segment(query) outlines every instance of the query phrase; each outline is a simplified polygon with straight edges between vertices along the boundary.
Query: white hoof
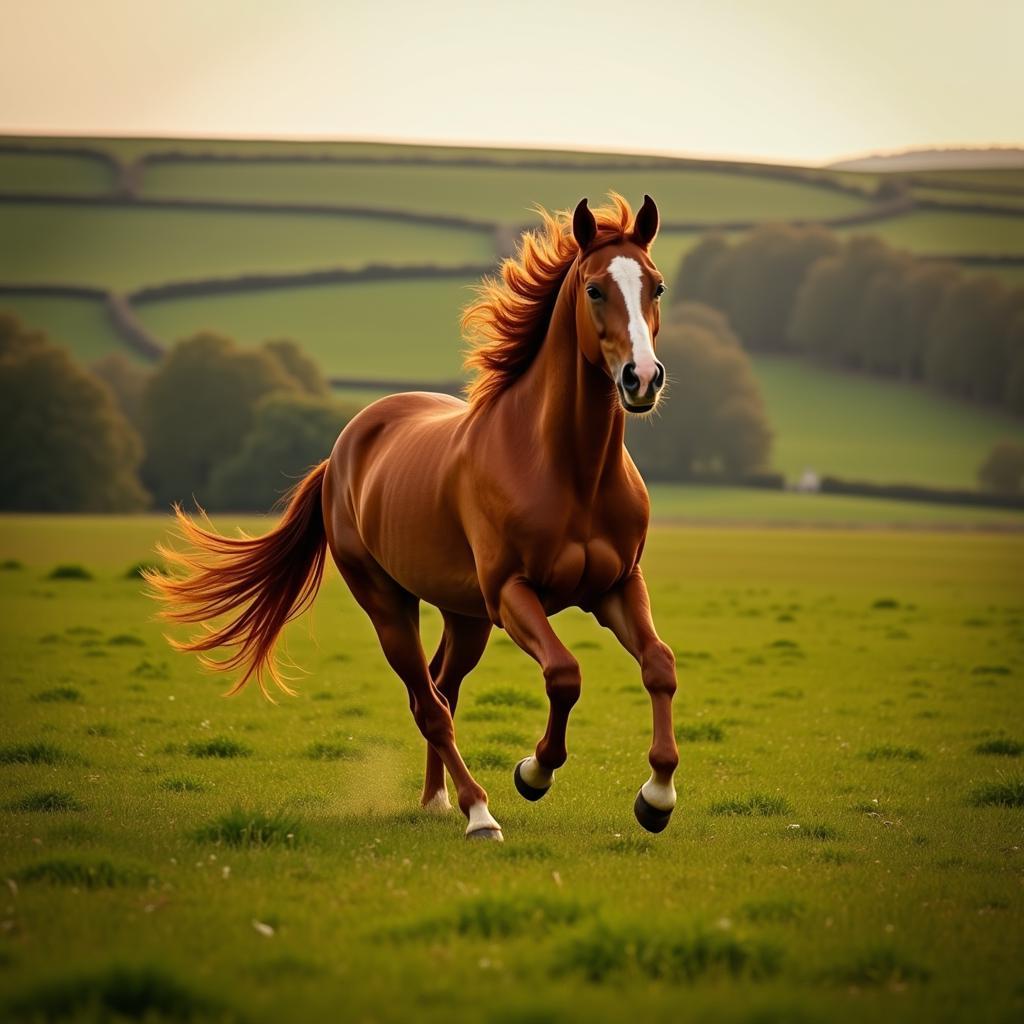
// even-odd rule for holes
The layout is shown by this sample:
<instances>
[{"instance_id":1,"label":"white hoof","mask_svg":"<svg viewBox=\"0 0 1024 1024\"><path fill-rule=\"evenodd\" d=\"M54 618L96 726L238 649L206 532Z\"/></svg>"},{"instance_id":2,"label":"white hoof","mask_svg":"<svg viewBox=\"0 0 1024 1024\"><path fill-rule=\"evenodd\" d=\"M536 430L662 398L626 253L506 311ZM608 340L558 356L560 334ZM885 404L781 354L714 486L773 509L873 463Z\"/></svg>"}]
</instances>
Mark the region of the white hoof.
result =
<instances>
[{"instance_id":1,"label":"white hoof","mask_svg":"<svg viewBox=\"0 0 1024 1024\"><path fill-rule=\"evenodd\" d=\"M649 780L643 784L640 791L647 803L657 810L671 813L676 803L676 792L671 778L668 782L661 782L652 774Z\"/></svg>"},{"instance_id":2,"label":"white hoof","mask_svg":"<svg viewBox=\"0 0 1024 1024\"><path fill-rule=\"evenodd\" d=\"M466 831L466 837L503 841L503 835L500 824L491 816L486 803L481 802L471 806L469 810L469 819Z\"/></svg>"},{"instance_id":3,"label":"white hoof","mask_svg":"<svg viewBox=\"0 0 1024 1024\"><path fill-rule=\"evenodd\" d=\"M445 814L452 811L453 808L446 788L439 790L422 803L422 807L426 812L434 814Z\"/></svg>"}]
</instances>

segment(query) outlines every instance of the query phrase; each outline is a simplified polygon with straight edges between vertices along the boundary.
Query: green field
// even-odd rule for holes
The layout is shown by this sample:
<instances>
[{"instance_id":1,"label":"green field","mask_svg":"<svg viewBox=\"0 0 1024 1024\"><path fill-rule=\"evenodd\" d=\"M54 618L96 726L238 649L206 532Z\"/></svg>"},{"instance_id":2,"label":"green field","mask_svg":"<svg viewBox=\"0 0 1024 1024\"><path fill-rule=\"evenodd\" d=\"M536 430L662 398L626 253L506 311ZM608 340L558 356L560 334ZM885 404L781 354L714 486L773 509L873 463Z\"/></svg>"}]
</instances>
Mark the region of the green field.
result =
<instances>
[{"instance_id":1,"label":"green field","mask_svg":"<svg viewBox=\"0 0 1024 1024\"><path fill-rule=\"evenodd\" d=\"M998 412L944 398L917 385L819 368L795 358L756 356L752 359L775 435L772 464L792 477L807 469L849 477L876 481L925 483L953 487L974 487L977 468L994 441L1005 436L1024 439L1024 421Z\"/></svg>"},{"instance_id":2,"label":"green field","mask_svg":"<svg viewBox=\"0 0 1024 1024\"><path fill-rule=\"evenodd\" d=\"M24 283L64 282L127 290L158 283L257 272L314 270L329 267L359 267L373 263L408 264L488 264L495 258L491 237L479 232L367 218L143 208L98 208L67 205L0 206L0 233L6 242L0 250L0 281Z\"/></svg>"},{"instance_id":3,"label":"green field","mask_svg":"<svg viewBox=\"0 0 1024 1024\"><path fill-rule=\"evenodd\" d=\"M839 233L850 235L874 235L882 238L891 245L915 252L940 255L973 253L996 254L1001 253L1024 254L1024 217L1011 217L993 213L966 213L926 210L904 214L867 225L842 228Z\"/></svg>"},{"instance_id":4,"label":"green field","mask_svg":"<svg viewBox=\"0 0 1024 1024\"><path fill-rule=\"evenodd\" d=\"M570 208L585 194L596 202L615 189L638 205L645 191L657 197L664 221L716 221L745 219L823 218L853 213L864 208L864 201L840 192L787 181L741 175L689 170L561 170L532 168L326 165L169 163L152 165L144 177L143 195L241 200L320 202L471 216L515 224L533 223L532 206L538 203L552 209Z\"/></svg>"},{"instance_id":5,"label":"green field","mask_svg":"<svg viewBox=\"0 0 1024 1024\"><path fill-rule=\"evenodd\" d=\"M499 634L463 690L459 742L505 829L505 844L466 843L459 818L427 818L416 807L424 755L400 685L389 673L369 626L332 571L313 615L290 631L289 652L306 671L299 698L268 706L253 689L230 701L190 657L171 654L127 565L146 556L165 523L150 519L0 519L0 554L27 564L0 574L5 712L1 725L0 869L7 882L0 934L0 1017L12 1020L107 1020L96 1005L154 1011L148 1019L555 1022L642 1019L711 1021L1010 1021L1019 1018L1024 991L1019 952L1024 938L1021 679L1024 674L1024 540L1019 536L663 527L652 533L646 558L655 614L679 661L680 804L667 832L649 837L632 820L631 801L645 776L650 710L633 663L580 612L557 616L555 626L582 663L585 690L570 727L570 759L546 800L528 805L514 793L510 770L543 730L542 684L535 666ZM88 565L94 580L48 579L56 560ZM437 636L437 614L424 614L425 635ZM262 815L264 844L251 841Z\"/></svg>"},{"instance_id":6,"label":"green field","mask_svg":"<svg viewBox=\"0 0 1024 1024\"><path fill-rule=\"evenodd\" d=\"M4 293L0 295L0 312L12 312L32 328L44 331L51 340L66 347L83 363L89 363L110 352L121 351L132 353L113 329L102 300L97 299L59 296L55 297L18 293L14 294Z\"/></svg>"},{"instance_id":7,"label":"green field","mask_svg":"<svg viewBox=\"0 0 1024 1024\"><path fill-rule=\"evenodd\" d=\"M0 151L0 191L13 192L98 194L111 191L114 185L113 177L109 167L97 160L75 155L64 156L53 154L18 154Z\"/></svg>"}]
</instances>

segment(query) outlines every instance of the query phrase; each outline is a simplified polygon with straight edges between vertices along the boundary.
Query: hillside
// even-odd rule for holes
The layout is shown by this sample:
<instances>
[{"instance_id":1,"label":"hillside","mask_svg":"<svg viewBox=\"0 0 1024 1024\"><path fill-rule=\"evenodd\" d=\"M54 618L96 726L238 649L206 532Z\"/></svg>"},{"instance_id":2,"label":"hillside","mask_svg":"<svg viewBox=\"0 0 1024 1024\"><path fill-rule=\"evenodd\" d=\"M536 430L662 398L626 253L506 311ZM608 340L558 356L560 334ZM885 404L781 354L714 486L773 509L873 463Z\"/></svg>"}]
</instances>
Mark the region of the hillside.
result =
<instances>
[{"instance_id":1,"label":"hillside","mask_svg":"<svg viewBox=\"0 0 1024 1024\"><path fill-rule=\"evenodd\" d=\"M931 148L913 149L895 153L869 155L835 162L829 165L829 169L887 173L896 172L942 170L985 170L1001 168L1024 168L1024 147L957 147L953 148Z\"/></svg>"},{"instance_id":2,"label":"hillside","mask_svg":"<svg viewBox=\"0 0 1024 1024\"><path fill-rule=\"evenodd\" d=\"M344 143L217 142L193 140L0 139L0 308L12 309L89 361L113 349L145 354L206 327L251 343L284 335L301 341L334 378L382 383L390 379L454 387L460 373L459 308L469 299L472 285L509 250L522 226L535 222L533 203L565 208L585 192L596 200L613 188L635 200L645 191L656 194L664 223L653 255L671 280L683 254L710 229L733 235L765 221L818 222L845 234L872 233L920 254L951 258L1014 283L1024 283L1024 169L945 165L935 159L908 180L902 170L897 197L883 187L891 166L818 169L610 154ZM909 389L779 361L754 362L776 431L775 465L791 475L810 465L820 472L965 486L993 437L1024 434L1020 422Z\"/></svg>"}]
</instances>

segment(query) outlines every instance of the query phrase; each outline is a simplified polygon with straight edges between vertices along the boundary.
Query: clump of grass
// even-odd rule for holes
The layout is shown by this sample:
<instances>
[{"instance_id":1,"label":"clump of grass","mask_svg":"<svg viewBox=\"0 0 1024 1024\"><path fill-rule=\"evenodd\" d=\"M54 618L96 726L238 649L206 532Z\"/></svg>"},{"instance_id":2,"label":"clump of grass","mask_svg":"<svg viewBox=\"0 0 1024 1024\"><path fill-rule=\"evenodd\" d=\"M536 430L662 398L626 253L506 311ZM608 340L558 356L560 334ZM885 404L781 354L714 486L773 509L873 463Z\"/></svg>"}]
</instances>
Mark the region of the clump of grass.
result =
<instances>
[{"instance_id":1,"label":"clump of grass","mask_svg":"<svg viewBox=\"0 0 1024 1024\"><path fill-rule=\"evenodd\" d=\"M119 734L119 730L114 726L108 723L95 723L85 727L85 733L90 736L104 738L114 738Z\"/></svg>"},{"instance_id":2,"label":"clump of grass","mask_svg":"<svg viewBox=\"0 0 1024 1024\"><path fill-rule=\"evenodd\" d=\"M979 754L1017 757L1024 753L1024 742L1007 738L996 738L980 743L974 748L974 752Z\"/></svg>"},{"instance_id":3,"label":"clump of grass","mask_svg":"<svg viewBox=\"0 0 1024 1024\"><path fill-rule=\"evenodd\" d=\"M534 935L547 932L558 927L573 925L592 912L590 907L574 900L561 899L539 895L502 896L485 896L463 902L448 915L418 920L409 925L401 926L391 933L394 937L415 939L436 937L439 932L486 939L507 938L524 934Z\"/></svg>"},{"instance_id":4,"label":"clump of grass","mask_svg":"<svg viewBox=\"0 0 1024 1024\"><path fill-rule=\"evenodd\" d=\"M106 643L111 646L145 646L145 641L133 634L122 633L111 636Z\"/></svg>"},{"instance_id":5,"label":"clump of grass","mask_svg":"<svg viewBox=\"0 0 1024 1024\"><path fill-rule=\"evenodd\" d=\"M787 639L777 639L777 640L770 642L767 646L771 648L783 650L797 650L801 646L797 642Z\"/></svg>"},{"instance_id":6,"label":"clump of grass","mask_svg":"<svg viewBox=\"0 0 1024 1024\"><path fill-rule=\"evenodd\" d=\"M195 831L194 836L199 842L209 842L243 848L262 848L272 846L293 846L300 837L300 821L281 812L269 813L235 808Z\"/></svg>"},{"instance_id":7,"label":"clump of grass","mask_svg":"<svg viewBox=\"0 0 1024 1024\"><path fill-rule=\"evenodd\" d=\"M143 560L135 563L126 570L124 574L124 578L129 579L143 579L147 573L153 573L166 574L166 566L159 562Z\"/></svg>"},{"instance_id":8,"label":"clump of grass","mask_svg":"<svg viewBox=\"0 0 1024 1024\"><path fill-rule=\"evenodd\" d=\"M215 737L208 740L198 741L193 741L187 744L186 750L189 755L198 758L233 758L250 756L252 752L251 748L228 737Z\"/></svg>"},{"instance_id":9,"label":"clump of grass","mask_svg":"<svg viewBox=\"0 0 1024 1024\"><path fill-rule=\"evenodd\" d=\"M925 982L929 980L932 971L900 953L890 946L875 946L864 951L849 963L835 967L826 973L826 978L841 984L870 987L901 987L912 982Z\"/></svg>"},{"instance_id":10,"label":"clump of grass","mask_svg":"<svg viewBox=\"0 0 1024 1024\"><path fill-rule=\"evenodd\" d=\"M1008 676L1012 674L1010 667L1003 665L978 665L971 668L971 674L978 676Z\"/></svg>"},{"instance_id":11,"label":"clump of grass","mask_svg":"<svg viewBox=\"0 0 1024 1024\"><path fill-rule=\"evenodd\" d=\"M114 888L118 886L139 884L146 880L146 876L139 872L119 867L107 860L91 862L68 858L61 858L34 863L13 874L15 880L21 883L41 883L90 889Z\"/></svg>"},{"instance_id":12,"label":"clump of grass","mask_svg":"<svg viewBox=\"0 0 1024 1024\"><path fill-rule=\"evenodd\" d=\"M675 729L675 735L677 742L708 742L719 743L725 741L726 733L720 724L710 721L705 721L689 725L677 725Z\"/></svg>"},{"instance_id":13,"label":"clump of grass","mask_svg":"<svg viewBox=\"0 0 1024 1024\"><path fill-rule=\"evenodd\" d=\"M337 709L335 713L338 717L347 718L364 718L369 717L370 713L367 708L357 705L349 705Z\"/></svg>"},{"instance_id":14,"label":"clump of grass","mask_svg":"<svg viewBox=\"0 0 1024 1024\"><path fill-rule=\"evenodd\" d=\"M213 1017L222 1019L226 1016L223 1005L183 984L162 968L154 966L126 966L114 965L89 973L78 973L60 978L53 978L27 989L8 1003L12 1014L17 1019L52 1022L89 1019L104 1020L117 1019L187 1021Z\"/></svg>"},{"instance_id":15,"label":"clump of grass","mask_svg":"<svg viewBox=\"0 0 1024 1024\"><path fill-rule=\"evenodd\" d=\"M59 813L66 812L79 811L84 809L83 805L71 794L65 791L52 790L32 793L12 802L9 806L12 811L23 812Z\"/></svg>"},{"instance_id":16,"label":"clump of grass","mask_svg":"<svg viewBox=\"0 0 1024 1024\"><path fill-rule=\"evenodd\" d=\"M155 680L165 680L169 678L170 673L166 661L154 662L147 659L143 659L132 669L132 675L141 678Z\"/></svg>"},{"instance_id":17,"label":"clump of grass","mask_svg":"<svg viewBox=\"0 0 1024 1024\"><path fill-rule=\"evenodd\" d=\"M67 762L72 760L71 756L56 746L45 742L35 742L24 744L19 744L0 747L0 765L47 765L51 766Z\"/></svg>"},{"instance_id":18,"label":"clump of grass","mask_svg":"<svg viewBox=\"0 0 1024 1024\"><path fill-rule=\"evenodd\" d=\"M768 696L779 699L798 700L804 698L804 691L798 688L791 687L787 688L782 688L772 691Z\"/></svg>"},{"instance_id":19,"label":"clump of grass","mask_svg":"<svg viewBox=\"0 0 1024 1024\"><path fill-rule=\"evenodd\" d=\"M306 748L304 755L308 759L332 761L358 759L361 753L349 745L336 742L317 741Z\"/></svg>"},{"instance_id":20,"label":"clump of grass","mask_svg":"<svg viewBox=\"0 0 1024 1024\"><path fill-rule=\"evenodd\" d=\"M475 769L491 770L501 770L512 767L513 757L504 750L496 748L485 748L472 754L469 759Z\"/></svg>"},{"instance_id":21,"label":"clump of grass","mask_svg":"<svg viewBox=\"0 0 1024 1024\"><path fill-rule=\"evenodd\" d=\"M792 809L787 800L780 795L755 792L743 798L734 798L713 802L709 809L711 814L721 816L777 816L791 813Z\"/></svg>"},{"instance_id":22,"label":"clump of grass","mask_svg":"<svg viewBox=\"0 0 1024 1024\"><path fill-rule=\"evenodd\" d=\"M459 720L465 722L489 722L502 721L508 717L508 712L502 709L495 707L485 707L483 708L472 708L459 713Z\"/></svg>"},{"instance_id":23,"label":"clump of grass","mask_svg":"<svg viewBox=\"0 0 1024 1024\"><path fill-rule=\"evenodd\" d=\"M911 762L919 762L925 760L925 755L920 749L913 747L907 747L890 744L883 744L871 748L863 752L861 756L869 761L888 760Z\"/></svg>"},{"instance_id":24,"label":"clump of grass","mask_svg":"<svg viewBox=\"0 0 1024 1024\"><path fill-rule=\"evenodd\" d=\"M47 578L51 580L63 580L68 581L72 580L87 581L95 579L93 575L87 568L79 564L63 564L57 566L49 573Z\"/></svg>"},{"instance_id":25,"label":"clump of grass","mask_svg":"<svg viewBox=\"0 0 1024 1024\"><path fill-rule=\"evenodd\" d=\"M518 707L534 709L543 708L543 702L538 696L507 687L487 691L477 697L477 703L483 705L489 705L509 707Z\"/></svg>"},{"instance_id":26,"label":"clump of grass","mask_svg":"<svg viewBox=\"0 0 1024 1024\"><path fill-rule=\"evenodd\" d=\"M648 837L631 833L614 837L607 845L609 852L626 856L643 856L649 854L653 846L652 842Z\"/></svg>"},{"instance_id":27,"label":"clump of grass","mask_svg":"<svg viewBox=\"0 0 1024 1024\"><path fill-rule=\"evenodd\" d=\"M192 776L175 776L162 779L159 783L159 787L165 791L177 793L196 793L203 792L207 789L204 783Z\"/></svg>"},{"instance_id":28,"label":"clump of grass","mask_svg":"<svg viewBox=\"0 0 1024 1024\"><path fill-rule=\"evenodd\" d=\"M891 598L879 598L872 603L871 608L877 610L890 610L897 609L901 606L898 600Z\"/></svg>"},{"instance_id":29,"label":"clump of grass","mask_svg":"<svg viewBox=\"0 0 1024 1024\"><path fill-rule=\"evenodd\" d=\"M977 807L992 806L1015 808L1024 808L1024 778L1020 778L981 785L973 790L970 799L971 804Z\"/></svg>"},{"instance_id":30,"label":"clump of grass","mask_svg":"<svg viewBox=\"0 0 1024 1024\"><path fill-rule=\"evenodd\" d=\"M741 938L729 932L696 927L682 932L655 931L650 925L613 928L598 924L588 934L570 941L556 956L553 970L557 973L576 973L593 983L601 983L625 974L632 974L670 983L691 983L708 976L762 980L776 975L781 967L783 957L780 949L773 945Z\"/></svg>"},{"instance_id":31,"label":"clump of grass","mask_svg":"<svg viewBox=\"0 0 1024 1024\"><path fill-rule=\"evenodd\" d=\"M18 571L23 569L25 565L16 559L5 559L0 562L0 571Z\"/></svg>"},{"instance_id":32,"label":"clump of grass","mask_svg":"<svg viewBox=\"0 0 1024 1024\"><path fill-rule=\"evenodd\" d=\"M839 832L832 826L825 824L813 824L794 829L788 830L787 834L791 836L821 841L832 841L839 838Z\"/></svg>"},{"instance_id":33,"label":"clump of grass","mask_svg":"<svg viewBox=\"0 0 1024 1024\"><path fill-rule=\"evenodd\" d=\"M802 901L792 898L777 898L747 902L741 907L741 913L744 918L752 922L786 923L801 919L806 911L806 906Z\"/></svg>"},{"instance_id":34,"label":"clump of grass","mask_svg":"<svg viewBox=\"0 0 1024 1024\"><path fill-rule=\"evenodd\" d=\"M76 703L82 701L82 693L77 689L70 686L61 686L38 692L31 698L34 702L49 703L56 703L61 702Z\"/></svg>"}]
</instances>

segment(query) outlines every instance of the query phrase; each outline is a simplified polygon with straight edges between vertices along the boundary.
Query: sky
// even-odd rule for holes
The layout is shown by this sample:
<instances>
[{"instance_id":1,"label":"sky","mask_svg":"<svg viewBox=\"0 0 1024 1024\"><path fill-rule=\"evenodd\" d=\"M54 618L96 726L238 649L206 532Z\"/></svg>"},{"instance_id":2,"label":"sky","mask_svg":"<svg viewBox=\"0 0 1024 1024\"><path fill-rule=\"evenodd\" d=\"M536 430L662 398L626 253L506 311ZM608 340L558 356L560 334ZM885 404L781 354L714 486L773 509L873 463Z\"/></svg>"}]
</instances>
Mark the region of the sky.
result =
<instances>
[{"instance_id":1,"label":"sky","mask_svg":"<svg viewBox=\"0 0 1024 1024\"><path fill-rule=\"evenodd\" d=\"M413 0L0 0L4 39L0 73L0 133L370 139L548 146L818 163L862 153L931 146L1024 144L1024 2L1020 0L846 0L640 0L504 0Z\"/></svg>"}]
</instances>

